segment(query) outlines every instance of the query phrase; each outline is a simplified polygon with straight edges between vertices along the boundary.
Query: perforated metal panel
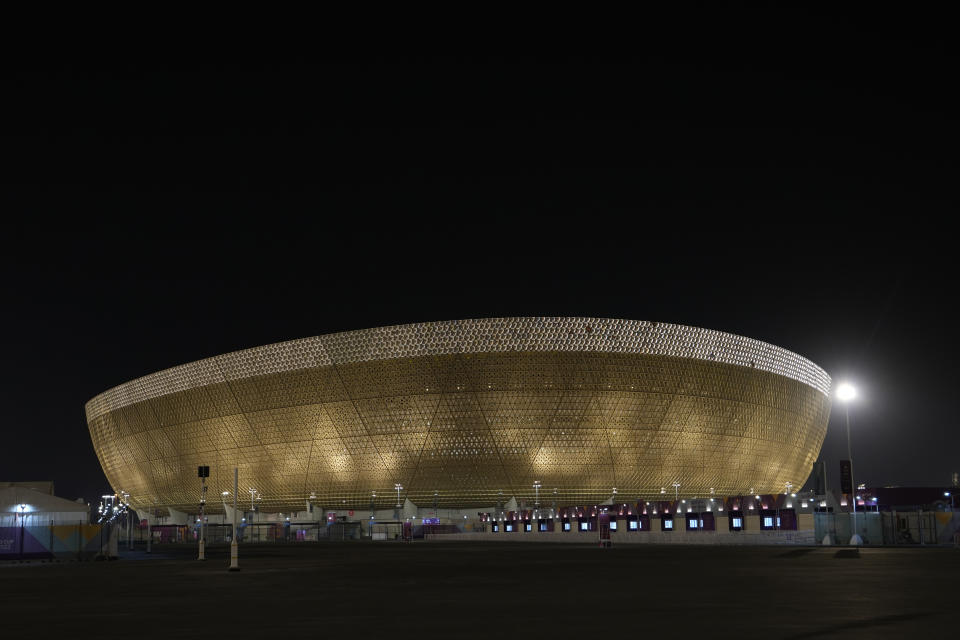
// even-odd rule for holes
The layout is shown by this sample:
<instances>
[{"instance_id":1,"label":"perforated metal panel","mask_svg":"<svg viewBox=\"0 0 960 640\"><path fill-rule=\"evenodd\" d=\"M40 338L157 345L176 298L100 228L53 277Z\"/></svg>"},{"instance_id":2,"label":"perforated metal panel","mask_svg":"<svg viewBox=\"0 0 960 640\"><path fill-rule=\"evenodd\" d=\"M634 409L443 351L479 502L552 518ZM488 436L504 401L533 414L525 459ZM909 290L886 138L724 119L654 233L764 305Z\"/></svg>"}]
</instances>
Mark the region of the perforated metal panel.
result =
<instances>
[{"instance_id":1,"label":"perforated metal panel","mask_svg":"<svg viewBox=\"0 0 960 640\"><path fill-rule=\"evenodd\" d=\"M310 493L327 506L368 507L375 491L378 509L396 502L395 482L414 503L431 504L436 491L443 506L492 505L500 494L533 501L533 480L542 481L542 493L566 502L604 501L616 486L621 495L651 496L679 481L683 495L782 491L787 483L801 487L821 447L829 411L829 376L816 365L791 352L755 340L704 329L633 321L580 318L506 318L407 325L328 335L261 347L188 364L132 381L95 397L87 405L88 422L97 454L114 489L130 492L132 504L193 509L200 495L191 471L198 463L211 465L211 484L220 491L231 488L233 466L240 466L241 485L259 490L265 509L299 510Z\"/></svg>"}]
</instances>

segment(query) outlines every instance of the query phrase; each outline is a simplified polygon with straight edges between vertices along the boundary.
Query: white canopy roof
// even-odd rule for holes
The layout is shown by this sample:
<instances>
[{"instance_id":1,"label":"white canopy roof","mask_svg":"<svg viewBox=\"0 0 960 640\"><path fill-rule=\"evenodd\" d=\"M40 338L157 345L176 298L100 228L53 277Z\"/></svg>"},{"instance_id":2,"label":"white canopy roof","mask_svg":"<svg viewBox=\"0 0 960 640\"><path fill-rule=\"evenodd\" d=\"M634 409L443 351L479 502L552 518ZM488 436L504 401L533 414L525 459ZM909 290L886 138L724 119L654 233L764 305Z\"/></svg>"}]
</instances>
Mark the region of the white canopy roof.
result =
<instances>
[{"instance_id":1,"label":"white canopy roof","mask_svg":"<svg viewBox=\"0 0 960 640\"><path fill-rule=\"evenodd\" d=\"M23 486L0 486L0 519L6 520L16 514L21 513L20 505L24 506L22 512L28 516L36 516L44 520L82 520L86 521L89 517L89 506L82 502L75 502L44 493Z\"/></svg>"}]
</instances>

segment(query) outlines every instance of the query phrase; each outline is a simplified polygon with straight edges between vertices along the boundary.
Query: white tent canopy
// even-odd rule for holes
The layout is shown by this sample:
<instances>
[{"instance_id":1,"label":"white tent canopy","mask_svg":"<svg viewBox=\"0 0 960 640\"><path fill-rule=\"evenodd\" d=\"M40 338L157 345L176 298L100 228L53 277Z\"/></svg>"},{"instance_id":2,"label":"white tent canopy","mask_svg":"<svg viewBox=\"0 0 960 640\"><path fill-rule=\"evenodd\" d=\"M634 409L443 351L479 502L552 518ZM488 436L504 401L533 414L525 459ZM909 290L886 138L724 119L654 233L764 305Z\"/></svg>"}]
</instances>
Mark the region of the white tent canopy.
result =
<instances>
[{"instance_id":1,"label":"white tent canopy","mask_svg":"<svg viewBox=\"0 0 960 640\"><path fill-rule=\"evenodd\" d=\"M21 526L20 513L24 516L26 526L51 524L49 523L66 524L87 523L89 519L89 508L87 504L68 500L22 486L0 483L0 526Z\"/></svg>"}]
</instances>

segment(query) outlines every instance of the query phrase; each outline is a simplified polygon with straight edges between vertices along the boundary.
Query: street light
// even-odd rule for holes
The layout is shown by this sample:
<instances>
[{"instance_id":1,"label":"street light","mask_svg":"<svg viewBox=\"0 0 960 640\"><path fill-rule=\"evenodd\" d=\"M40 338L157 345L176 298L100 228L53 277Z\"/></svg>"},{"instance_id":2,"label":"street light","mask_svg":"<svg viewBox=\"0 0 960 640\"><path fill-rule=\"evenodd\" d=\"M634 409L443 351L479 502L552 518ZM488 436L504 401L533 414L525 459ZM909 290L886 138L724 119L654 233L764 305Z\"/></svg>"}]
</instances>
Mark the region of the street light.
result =
<instances>
[{"instance_id":1,"label":"street light","mask_svg":"<svg viewBox=\"0 0 960 640\"><path fill-rule=\"evenodd\" d=\"M852 501L853 515L853 534L850 539L849 545L858 546L864 544L861 536L857 533L856 522L856 513L857 501L854 478L851 442L850 434L849 405L856 398L857 394L856 389L850 384L845 382L839 385L836 392L837 399L844 405L848 448L848 458L850 462L851 487L852 491L851 497Z\"/></svg>"},{"instance_id":2,"label":"street light","mask_svg":"<svg viewBox=\"0 0 960 640\"><path fill-rule=\"evenodd\" d=\"M26 509L26 505L21 503L19 506L20 522L21 526L20 539L20 545L19 553L21 562L23 560L24 546L25 513Z\"/></svg>"}]
</instances>

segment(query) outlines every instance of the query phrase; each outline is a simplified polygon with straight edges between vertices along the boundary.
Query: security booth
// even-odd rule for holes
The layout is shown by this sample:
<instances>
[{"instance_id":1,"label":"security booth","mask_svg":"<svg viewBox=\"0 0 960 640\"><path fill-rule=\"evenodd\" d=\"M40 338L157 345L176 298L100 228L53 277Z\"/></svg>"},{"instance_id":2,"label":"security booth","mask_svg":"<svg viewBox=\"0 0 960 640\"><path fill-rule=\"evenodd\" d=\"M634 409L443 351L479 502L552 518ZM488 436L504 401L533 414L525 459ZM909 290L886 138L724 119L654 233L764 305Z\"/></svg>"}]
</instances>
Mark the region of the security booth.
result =
<instances>
[{"instance_id":1,"label":"security booth","mask_svg":"<svg viewBox=\"0 0 960 640\"><path fill-rule=\"evenodd\" d=\"M553 532L555 529L555 523L553 519L539 519L538 522L538 532Z\"/></svg>"},{"instance_id":2,"label":"security booth","mask_svg":"<svg viewBox=\"0 0 960 640\"><path fill-rule=\"evenodd\" d=\"M627 530L631 532L642 531L650 531L650 515L639 514L637 515L629 516L626 522Z\"/></svg>"},{"instance_id":3,"label":"security booth","mask_svg":"<svg viewBox=\"0 0 960 640\"><path fill-rule=\"evenodd\" d=\"M762 509L760 512L761 530L796 530L797 526L797 520L795 510L791 509Z\"/></svg>"},{"instance_id":4,"label":"security booth","mask_svg":"<svg viewBox=\"0 0 960 640\"><path fill-rule=\"evenodd\" d=\"M761 530L779 530L781 527L781 519L777 510L771 509L761 509L759 513Z\"/></svg>"},{"instance_id":5,"label":"security booth","mask_svg":"<svg viewBox=\"0 0 960 640\"><path fill-rule=\"evenodd\" d=\"M674 531L674 518L673 514L668 513L664 513L660 515L660 519L661 531Z\"/></svg>"},{"instance_id":6,"label":"security booth","mask_svg":"<svg viewBox=\"0 0 960 640\"><path fill-rule=\"evenodd\" d=\"M716 526L715 517L713 512L702 512L699 514L700 524L700 531L716 531Z\"/></svg>"},{"instance_id":7,"label":"security booth","mask_svg":"<svg viewBox=\"0 0 960 640\"><path fill-rule=\"evenodd\" d=\"M619 523L625 522L626 518L620 518L614 514L609 514L609 528L611 532L615 532L619 530Z\"/></svg>"},{"instance_id":8,"label":"security booth","mask_svg":"<svg viewBox=\"0 0 960 640\"><path fill-rule=\"evenodd\" d=\"M600 546L607 547L611 546L611 529L610 524L612 517L606 510L602 510L597 517L597 527L599 535Z\"/></svg>"},{"instance_id":9,"label":"security booth","mask_svg":"<svg viewBox=\"0 0 960 640\"><path fill-rule=\"evenodd\" d=\"M531 520L531 512L528 510L522 510L517 512L518 530L524 533L529 533L533 531L533 524Z\"/></svg>"},{"instance_id":10,"label":"security booth","mask_svg":"<svg viewBox=\"0 0 960 640\"><path fill-rule=\"evenodd\" d=\"M594 515L593 517L583 516L578 521L578 530L582 532L594 532L598 530L597 518Z\"/></svg>"},{"instance_id":11,"label":"security booth","mask_svg":"<svg viewBox=\"0 0 960 640\"><path fill-rule=\"evenodd\" d=\"M729 511L728 518L728 525L729 531L734 532L743 531L745 528L744 515L740 510Z\"/></svg>"},{"instance_id":12,"label":"security booth","mask_svg":"<svg viewBox=\"0 0 960 640\"><path fill-rule=\"evenodd\" d=\"M794 531L798 529L798 521L795 509L791 508L781 508L779 511L779 515L781 519L781 529Z\"/></svg>"}]
</instances>

